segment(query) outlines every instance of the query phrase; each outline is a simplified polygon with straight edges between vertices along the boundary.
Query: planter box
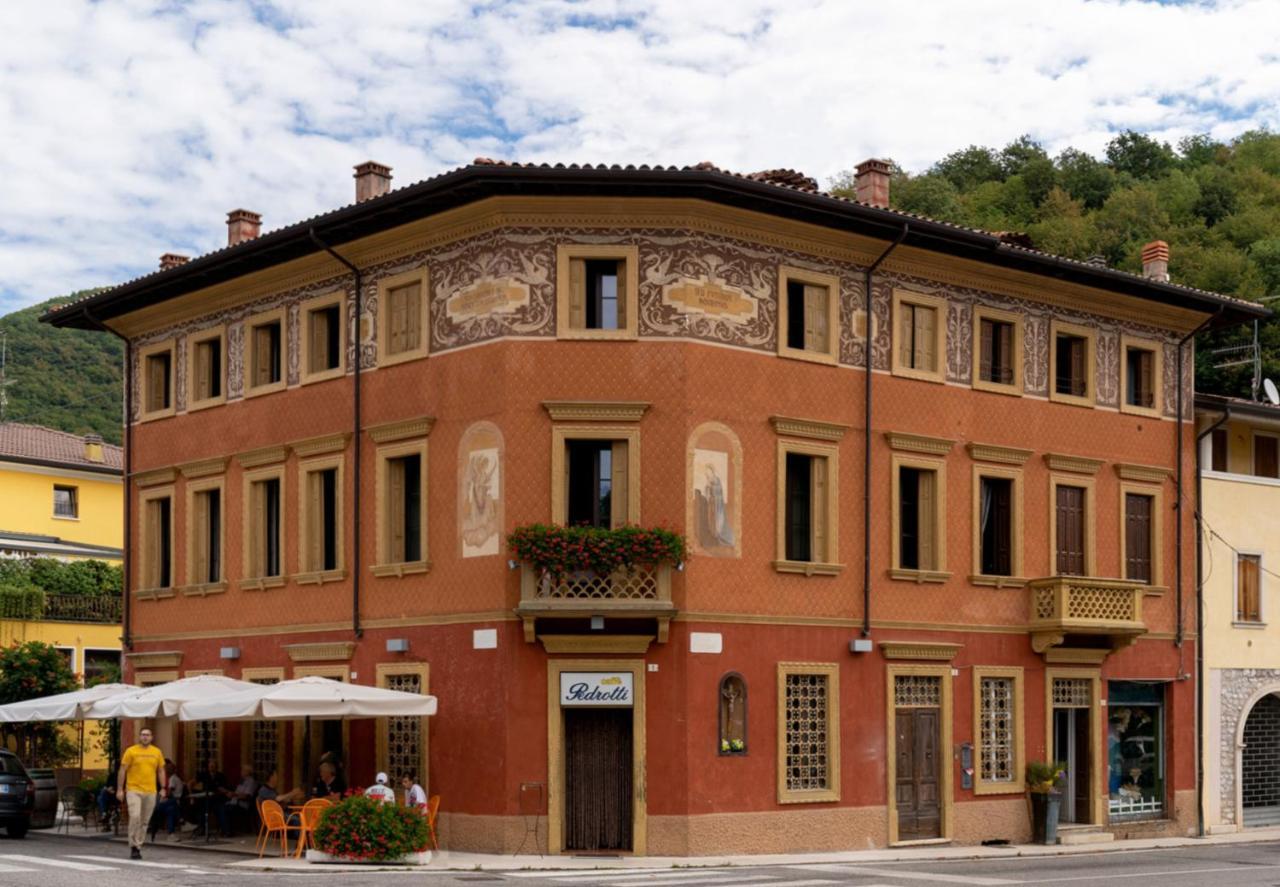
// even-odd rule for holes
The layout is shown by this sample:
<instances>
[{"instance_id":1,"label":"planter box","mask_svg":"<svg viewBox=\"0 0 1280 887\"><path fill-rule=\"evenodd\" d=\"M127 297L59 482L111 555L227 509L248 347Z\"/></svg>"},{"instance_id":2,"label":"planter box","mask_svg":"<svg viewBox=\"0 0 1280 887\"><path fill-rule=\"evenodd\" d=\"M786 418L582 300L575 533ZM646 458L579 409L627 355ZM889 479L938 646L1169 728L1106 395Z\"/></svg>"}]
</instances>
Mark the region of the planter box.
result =
<instances>
[{"instance_id":1,"label":"planter box","mask_svg":"<svg viewBox=\"0 0 1280 887\"><path fill-rule=\"evenodd\" d=\"M311 863L328 864L363 865L401 865L424 866L430 863L432 856L430 851L408 854L397 859L385 860L360 860L331 855L315 849L307 849L306 854L306 860Z\"/></svg>"}]
</instances>

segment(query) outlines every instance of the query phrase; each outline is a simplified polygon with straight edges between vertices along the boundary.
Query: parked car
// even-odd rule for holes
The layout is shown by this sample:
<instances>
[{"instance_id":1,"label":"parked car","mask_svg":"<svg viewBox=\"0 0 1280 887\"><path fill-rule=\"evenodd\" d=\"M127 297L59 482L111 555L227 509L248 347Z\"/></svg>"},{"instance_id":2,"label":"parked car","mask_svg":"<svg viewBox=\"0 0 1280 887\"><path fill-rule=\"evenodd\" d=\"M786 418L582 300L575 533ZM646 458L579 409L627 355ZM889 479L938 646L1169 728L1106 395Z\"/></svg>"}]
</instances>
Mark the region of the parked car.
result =
<instances>
[{"instance_id":1,"label":"parked car","mask_svg":"<svg viewBox=\"0 0 1280 887\"><path fill-rule=\"evenodd\" d=\"M36 787L18 757L6 750L0 749L0 826L6 827L9 837L20 838L24 837L29 829L36 799Z\"/></svg>"}]
</instances>

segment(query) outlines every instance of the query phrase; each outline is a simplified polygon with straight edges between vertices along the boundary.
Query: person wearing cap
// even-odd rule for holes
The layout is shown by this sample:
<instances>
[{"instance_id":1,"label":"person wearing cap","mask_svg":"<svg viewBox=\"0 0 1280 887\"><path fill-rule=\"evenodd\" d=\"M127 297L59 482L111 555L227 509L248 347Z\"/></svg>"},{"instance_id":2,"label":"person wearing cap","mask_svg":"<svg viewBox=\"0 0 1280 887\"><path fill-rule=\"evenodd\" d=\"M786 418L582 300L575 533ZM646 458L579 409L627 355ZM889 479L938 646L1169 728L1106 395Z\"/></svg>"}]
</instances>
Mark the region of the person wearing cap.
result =
<instances>
[{"instance_id":1,"label":"person wearing cap","mask_svg":"<svg viewBox=\"0 0 1280 887\"><path fill-rule=\"evenodd\" d=\"M382 803L395 803L395 797L394 792L388 785L388 775L384 772L380 772L376 774L375 784L368 787L365 791L365 796L376 800Z\"/></svg>"}]
</instances>

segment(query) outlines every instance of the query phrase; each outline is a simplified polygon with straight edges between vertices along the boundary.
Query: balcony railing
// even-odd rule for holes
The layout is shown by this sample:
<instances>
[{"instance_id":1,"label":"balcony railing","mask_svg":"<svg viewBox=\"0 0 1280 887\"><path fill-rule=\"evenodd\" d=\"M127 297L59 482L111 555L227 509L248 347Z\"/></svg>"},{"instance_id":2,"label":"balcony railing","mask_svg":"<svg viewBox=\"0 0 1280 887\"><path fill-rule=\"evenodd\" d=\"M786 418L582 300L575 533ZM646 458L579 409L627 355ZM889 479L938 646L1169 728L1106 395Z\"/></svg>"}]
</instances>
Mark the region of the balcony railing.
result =
<instances>
[{"instance_id":1,"label":"balcony railing","mask_svg":"<svg viewBox=\"0 0 1280 887\"><path fill-rule=\"evenodd\" d=\"M46 594L43 619L51 621L76 622L110 624L122 622L122 598L112 595L98 595L94 596L63 594Z\"/></svg>"},{"instance_id":2,"label":"balcony railing","mask_svg":"<svg viewBox=\"0 0 1280 887\"><path fill-rule=\"evenodd\" d=\"M1113 649L1130 643L1147 631L1141 612L1145 586L1126 580L1063 576L1032 580L1028 585L1031 609L1030 625L1033 647L1039 653L1064 643L1067 635L1093 635L1110 637Z\"/></svg>"},{"instance_id":3,"label":"balcony railing","mask_svg":"<svg viewBox=\"0 0 1280 887\"><path fill-rule=\"evenodd\" d=\"M532 642L535 638L535 622L538 617L577 618L599 615L632 618L655 618L658 622L658 640L665 643L669 620L675 612L671 596L671 565L663 564L655 567L637 567L603 575L592 572L571 572L557 577L523 565L521 579L521 599L516 611L525 621L526 640Z\"/></svg>"}]
</instances>

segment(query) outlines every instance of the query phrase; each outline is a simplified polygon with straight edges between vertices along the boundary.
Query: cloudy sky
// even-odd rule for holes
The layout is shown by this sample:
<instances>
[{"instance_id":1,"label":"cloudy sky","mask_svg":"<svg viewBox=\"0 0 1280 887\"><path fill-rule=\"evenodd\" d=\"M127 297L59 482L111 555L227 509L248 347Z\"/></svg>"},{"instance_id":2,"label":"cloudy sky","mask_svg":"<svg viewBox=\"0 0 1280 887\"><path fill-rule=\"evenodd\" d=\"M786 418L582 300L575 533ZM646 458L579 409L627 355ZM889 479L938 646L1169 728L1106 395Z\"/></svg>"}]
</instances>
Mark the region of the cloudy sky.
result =
<instances>
[{"instance_id":1,"label":"cloudy sky","mask_svg":"<svg viewBox=\"0 0 1280 887\"><path fill-rule=\"evenodd\" d=\"M888 156L915 170L970 142L1001 146L1025 131L1055 150L1071 145L1098 152L1114 132L1131 127L1170 139L1201 131L1226 139L1249 128L1280 125L1280 51L1276 42L1277 0L1226 0L1182 3L1133 0L517 0L346 0L34 0L0 3L0 314L68 291L117 283L151 270L166 250L196 255L225 244L225 211L239 206L258 210L268 230L352 201L351 166L369 158L394 166L396 184L409 183L483 156L533 161L692 163L707 160L742 172L785 165L824 181L868 156Z\"/></svg>"}]
</instances>

